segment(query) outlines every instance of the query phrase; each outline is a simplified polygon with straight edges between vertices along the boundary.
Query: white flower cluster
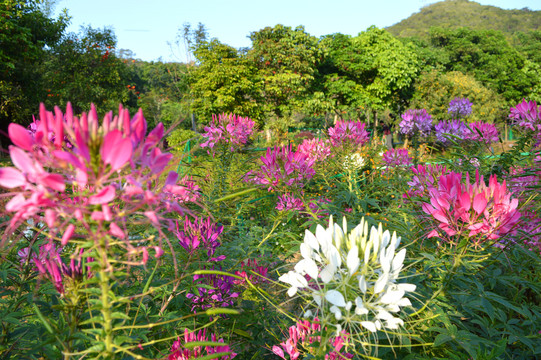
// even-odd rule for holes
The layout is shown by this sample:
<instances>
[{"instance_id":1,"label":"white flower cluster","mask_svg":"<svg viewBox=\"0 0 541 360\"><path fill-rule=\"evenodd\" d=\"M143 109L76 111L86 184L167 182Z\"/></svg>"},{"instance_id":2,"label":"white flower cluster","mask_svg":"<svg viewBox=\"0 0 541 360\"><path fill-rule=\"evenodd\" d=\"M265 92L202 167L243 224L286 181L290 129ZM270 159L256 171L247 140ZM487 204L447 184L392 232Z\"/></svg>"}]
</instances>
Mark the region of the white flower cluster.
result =
<instances>
[{"instance_id":1,"label":"white flower cluster","mask_svg":"<svg viewBox=\"0 0 541 360\"><path fill-rule=\"evenodd\" d=\"M415 291L416 285L397 282L406 253L406 248L395 253L400 241L395 232L391 235L388 230L383 231L381 224L368 230L368 225L363 218L360 224L347 234L347 223L344 217L342 228L334 223L331 215L328 229L318 225L315 235L306 229L304 240L300 247L302 258L295 266L293 270L281 276L279 280L290 285L288 296L293 296L298 292L311 299L309 304L315 307L314 312L308 310L304 317L319 316L320 319L330 312L335 316L337 330L362 327L372 332L376 332L382 328L395 329L404 324L403 320L393 315L399 312L401 307L411 306L410 300L405 297L405 293Z\"/></svg>"},{"instance_id":2,"label":"white flower cluster","mask_svg":"<svg viewBox=\"0 0 541 360\"><path fill-rule=\"evenodd\" d=\"M358 170L362 168L365 164L366 163L365 159L361 155L357 153L353 153L353 154L345 156L343 165L344 169L349 170L349 169L354 170Z\"/></svg>"}]
</instances>

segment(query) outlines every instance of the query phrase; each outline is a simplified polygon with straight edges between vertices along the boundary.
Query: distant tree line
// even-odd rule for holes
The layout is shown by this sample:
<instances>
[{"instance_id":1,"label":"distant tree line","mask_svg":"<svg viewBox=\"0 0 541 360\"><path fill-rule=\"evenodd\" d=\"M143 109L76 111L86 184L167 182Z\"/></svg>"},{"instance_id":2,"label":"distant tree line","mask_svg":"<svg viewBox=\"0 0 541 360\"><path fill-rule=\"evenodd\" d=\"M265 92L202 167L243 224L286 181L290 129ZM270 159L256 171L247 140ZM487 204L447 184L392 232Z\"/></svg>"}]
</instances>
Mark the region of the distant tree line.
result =
<instances>
[{"instance_id":1,"label":"distant tree line","mask_svg":"<svg viewBox=\"0 0 541 360\"><path fill-rule=\"evenodd\" d=\"M207 124L215 113L232 113L253 118L263 128L285 131L292 126L324 127L338 118L360 119L371 123L395 123L402 112L411 107L425 108L436 117L446 117L446 104L455 97L468 97L474 104L473 121L504 122L507 109L523 98L541 101L541 30L515 32L512 37L496 30L433 27L426 36L396 38L387 30L371 27L355 36L338 33L315 38L301 26L294 28L278 25L250 33L251 47L236 49L208 36L203 24L193 30L187 23L178 33L177 44L186 47L190 55L186 62L146 62L135 59L131 51L117 48L116 37L111 29L82 28L78 34L65 32L70 17L64 14L55 19L49 17L37 0L4 0L0 7L0 125L5 133L8 122L29 123L43 101L49 109L56 105L64 107L69 100L77 113L88 110L93 102L101 113L115 109L121 103L134 110L141 106L151 125L160 121L169 126L183 120L180 128L191 129L190 115L194 114L199 126Z\"/></svg>"}]
</instances>

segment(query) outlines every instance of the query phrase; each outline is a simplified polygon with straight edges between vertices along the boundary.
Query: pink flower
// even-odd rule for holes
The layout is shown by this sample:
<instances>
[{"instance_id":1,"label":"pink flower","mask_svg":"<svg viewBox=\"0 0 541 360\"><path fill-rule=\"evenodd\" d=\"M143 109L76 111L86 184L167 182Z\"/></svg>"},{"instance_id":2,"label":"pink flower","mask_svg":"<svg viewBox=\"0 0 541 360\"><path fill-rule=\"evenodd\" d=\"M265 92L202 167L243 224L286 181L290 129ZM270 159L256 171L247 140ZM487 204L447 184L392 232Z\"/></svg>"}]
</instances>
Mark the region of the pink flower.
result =
<instances>
[{"instance_id":1,"label":"pink flower","mask_svg":"<svg viewBox=\"0 0 541 360\"><path fill-rule=\"evenodd\" d=\"M329 128L328 132L330 139L332 145L336 147L347 145L351 145L355 147L359 147L363 145L368 142L369 138L369 134L365 129L365 124L360 122L348 121L344 121L340 120L336 122L334 127Z\"/></svg>"},{"instance_id":2,"label":"pink flower","mask_svg":"<svg viewBox=\"0 0 541 360\"><path fill-rule=\"evenodd\" d=\"M495 142L499 142L499 134L494 124L490 124L482 122L476 122L469 124L471 131L467 131L464 138L470 140L483 142L488 145Z\"/></svg>"},{"instance_id":3,"label":"pink flower","mask_svg":"<svg viewBox=\"0 0 541 360\"><path fill-rule=\"evenodd\" d=\"M451 173L440 177L438 187L429 189L429 202L422 205L423 211L431 216L438 228L442 230L448 236L444 236L435 228L430 232L429 237L436 236L442 237L452 243L457 243L451 238L455 235L467 236L477 245L488 240L495 240L513 231L520 218L520 214L517 209L518 199L511 199L511 193L507 191L506 182L498 183L495 175L490 177L488 187L482 177L477 174L475 182L470 185L469 174L466 175L465 184L462 183L462 174Z\"/></svg>"},{"instance_id":4,"label":"pink flower","mask_svg":"<svg viewBox=\"0 0 541 360\"><path fill-rule=\"evenodd\" d=\"M195 332L191 332L187 329L185 329L183 342L179 336L178 340L173 343L170 354L167 359L170 360L186 360L195 359L213 354L230 352L231 353L217 358L215 359L228 360L233 359L237 354L232 351L229 346L225 344L221 346L220 345L216 346L190 346L189 348L185 348L182 344L187 344L191 342L208 342L209 340L205 329L201 330L196 334ZM223 343L223 339L217 340L217 337L212 333L209 341Z\"/></svg>"},{"instance_id":5,"label":"pink flower","mask_svg":"<svg viewBox=\"0 0 541 360\"><path fill-rule=\"evenodd\" d=\"M282 148L275 147L274 149L268 148L265 156L260 157L262 164L260 169L257 173L252 171L247 174L247 180L260 185L264 185L270 191L275 191L279 188L285 192L289 191L290 187L302 188L305 184L307 180L311 179L315 173L313 166L314 161L308 158L306 154L299 152L293 152L291 147L286 146Z\"/></svg>"},{"instance_id":6,"label":"pink flower","mask_svg":"<svg viewBox=\"0 0 541 360\"><path fill-rule=\"evenodd\" d=\"M248 118L230 114L228 115L222 114L217 117L213 114L213 119L211 124L205 128L206 133L201 135L208 140L201 144L201 147L208 147L212 150L216 144L230 145L231 151L247 143L249 136L251 136L254 130L254 121Z\"/></svg>"},{"instance_id":7,"label":"pink flower","mask_svg":"<svg viewBox=\"0 0 541 360\"><path fill-rule=\"evenodd\" d=\"M278 202L276 206L276 209L280 211L300 211L304 210L304 204L302 200L302 199L297 198L290 194L286 193L278 197Z\"/></svg>"},{"instance_id":8,"label":"pink flower","mask_svg":"<svg viewBox=\"0 0 541 360\"><path fill-rule=\"evenodd\" d=\"M411 168L413 175L412 180L406 183L410 186L410 190L408 190L407 194L404 194L404 197L422 196L428 194L428 190L435 187L437 188L438 182L441 176L446 174L449 172L445 166L437 165L432 165L429 164L425 165L419 165Z\"/></svg>"},{"instance_id":9,"label":"pink flower","mask_svg":"<svg viewBox=\"0 0 541 360\"><path fill-rule=\"evenodd\" d=\"M306 155L309 159L314 161L315 163L318 162L323 161L330 156L331 152L328 140L318 139L317 137L312 139L304 139L302 144L298 146L297 151Z\"/></svg>"},{"instance_id":10,"label":"pink flower","mask_svg":"<svg viewBox=\"0 0 541 360\"><path fill-rule=\"evenodd\" d=\"M392 168L402 166L402 167L409 166L413 164L413 159L410 157L407 149L388 149L383 155L383 161L387 166Z\"/></svg>"}]
</instances>

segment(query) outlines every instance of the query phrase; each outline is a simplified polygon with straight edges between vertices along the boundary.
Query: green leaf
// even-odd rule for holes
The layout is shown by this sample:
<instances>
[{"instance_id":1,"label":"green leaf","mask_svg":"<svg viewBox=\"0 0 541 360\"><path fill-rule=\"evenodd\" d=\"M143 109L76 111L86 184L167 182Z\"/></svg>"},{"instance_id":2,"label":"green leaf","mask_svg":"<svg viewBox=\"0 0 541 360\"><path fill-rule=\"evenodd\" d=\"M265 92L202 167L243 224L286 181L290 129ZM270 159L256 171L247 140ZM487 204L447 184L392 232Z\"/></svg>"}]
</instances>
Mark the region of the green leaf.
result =
<instances>
[{"instance_id":1,"label":"green leaf","mask_svg":"<svg viewBox=\"0 0 541 360\"><path fill-rule=\"evenodd\" d=\"M253 337L247 332L241 329L236 328L236 329L233 330L233 332L239 335L249 339L253 340Z\"/></svg>"},{"instance_id":2,"label":"green leaf","mask_svg":"<svg viewBox=\"0 0 541 360\"><path fill-rule=\"evenodd\" d=\"M435 338L434 342L433 347L437 347L449 341L453 340L453 337L449 335L445 334L440 334Z\"/></svg>"}]
</instances>

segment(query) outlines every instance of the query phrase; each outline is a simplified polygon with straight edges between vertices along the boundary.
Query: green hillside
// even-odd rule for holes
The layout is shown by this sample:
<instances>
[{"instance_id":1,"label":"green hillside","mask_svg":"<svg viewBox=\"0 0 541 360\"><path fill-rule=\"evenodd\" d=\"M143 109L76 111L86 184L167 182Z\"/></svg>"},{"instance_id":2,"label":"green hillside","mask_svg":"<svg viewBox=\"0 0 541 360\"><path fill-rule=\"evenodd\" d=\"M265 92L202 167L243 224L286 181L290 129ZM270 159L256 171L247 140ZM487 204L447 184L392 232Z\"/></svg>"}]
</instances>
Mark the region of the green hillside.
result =
<instances>
[{"instance_id":1,"label":"green hillside","mask_svg":"<svg viewBox=\"0 0 541 360\"><path fill-rule=\"evenodd\" d=\"M516 32L525 32L533 30L541 30L541 11L533 11L527 8L511 10L506 10L493 6L486 6L472 1L464 0L447 0L423 7L419 13L416 13L396 24L387 28L389 32L398 37L425 36L431 27L455 28L464 27L487 30L488 29L502 31L505 35L510 35Z\"/></svg>"}]
</instances>

